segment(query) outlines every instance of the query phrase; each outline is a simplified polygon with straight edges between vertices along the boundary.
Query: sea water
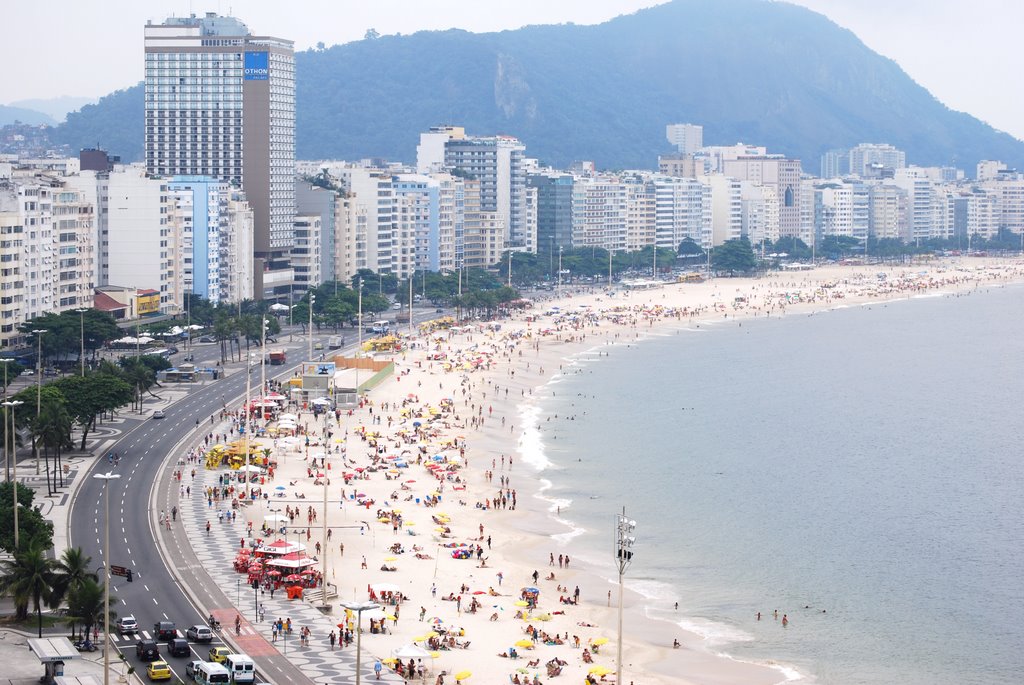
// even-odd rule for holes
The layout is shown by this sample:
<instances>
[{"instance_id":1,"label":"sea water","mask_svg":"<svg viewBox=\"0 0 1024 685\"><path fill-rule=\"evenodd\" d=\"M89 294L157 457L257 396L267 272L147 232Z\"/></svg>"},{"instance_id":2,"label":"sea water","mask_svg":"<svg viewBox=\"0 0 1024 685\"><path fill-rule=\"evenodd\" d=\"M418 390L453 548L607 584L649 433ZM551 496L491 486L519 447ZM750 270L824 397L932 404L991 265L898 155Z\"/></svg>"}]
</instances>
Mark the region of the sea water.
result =
<instances>
[{"instance_id":1,"label":"sea water","mask_svg":"<svg viewBox=\"0 0 1024 685\"><path fill-rule=\"evenodd\" d=\"M1010 287L841 308L832 311L695 326L682 322L666 335L627 345L624 340L563 361L560 376L544 389L539 412L529 418L539 431L526 453L543 472L544 496L560 505L565 530L558 538L579 559L613 576L613 520L622 507L637 522L635 559L627 574L627 587L645 594L649 615L704 635L707 648L741 660L780 664L780 680L798 673L809 682L850 685L1024 682L1024 379L1024 287ZM675 626L666 623L666 644Z\"/></svg>"}]
</instances>

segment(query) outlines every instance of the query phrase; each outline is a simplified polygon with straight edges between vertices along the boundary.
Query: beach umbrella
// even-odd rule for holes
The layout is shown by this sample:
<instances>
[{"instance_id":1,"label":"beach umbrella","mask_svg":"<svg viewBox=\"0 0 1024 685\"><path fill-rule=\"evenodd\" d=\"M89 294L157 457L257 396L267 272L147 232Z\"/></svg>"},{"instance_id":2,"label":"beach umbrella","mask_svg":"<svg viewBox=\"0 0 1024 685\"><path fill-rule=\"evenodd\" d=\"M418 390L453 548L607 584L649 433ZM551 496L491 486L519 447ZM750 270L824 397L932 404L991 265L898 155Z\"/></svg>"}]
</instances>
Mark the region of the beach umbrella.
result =
<instances>
[{"instance_id":1,"label":"beach umbrella","mask_svg":"<svg viewBox=\"0 0 1024 685\"><path fill-rule=\"evenodd\" d=\"M591 668L588 673L599 677L607 675L613 672L612 669L602 665L598 665Z\"/></svg>"},{"instance_id":2,"label":"beach umbrella","mask_svg":"<svg viewBox=\"0 0 1024 685\"><path fill-rule=\"evenodd\" d=\"M529 606L529 603L523 600L519 600L514 603L516 605L514 606L524 607Z\"/></svg>"},{"instance_id":3,"label":"beach umbrella","mask_svg":"<svg viewBox=\"0 0 1024 685\"><path fill-rule=\"evenodd\" d=\"M605 644L609 642L608 638L602 637L591 640L591 644L595 646L600 646Z\"/></svg>"},{"instance_id":4,"label":"beach umbrella","mask_svg":"<svg viewBox=\"0 0 1024 685\"><path fill-rule=\"evenodd\" d=\"M382 582L371 584L370 587L372 591L378 594L386 592L399 592L399 586L392 583Z\"/></svg>"},{"instance_id":5,"label":"beach umbrella","mask_svg":"<svg viewBox=\"0 0 1024 685\"><path fill-rule=\"evenodd\" d=\"M408 644L392 651L392 656L399 658L426 658L430 656L430 652L414 644Z\"/></svg>"},{"instance_id":6,"label":"beach umbrella","mask_svg":"<svg viewBox=\"0 0 1024 685\"><path fill-rule=\"evenodd\" d=\"M289 519L285 516L277 514L270 514L264 516L263 521L271 523L283 523L288 521Z\"/></svg>"},{"instance_id":7,"label":"beach umbrella","mask_svg":"<svg viewBox=\"0 0 1024 685\"><path fill-rule=\"evenodd\" d=\"M534 645L532 641L524 639L521 639L514 643L516 647L525 648L533 648Z\"/></svg>"},{"instance_id":8,"label":"beach umbrella","mask_svg":"<svg viewBox=\"0 0 1024 685\"><path fill-rule=\"evenodd\" d=\"M384 558L384 561L389 562L396 561L397 559L397 557L391 556L389 557Z\"/></svg>"},{"instance_id":9,"label":"beach umbrella","mask_svg":"<svg viewBox=\"0 0 1024 685\"><path fill-rule=\"evenodd\" d=\"M276 485L275 490L279 491L283 491L287 489L286 488L285 486L277 486Z\"/></svg>"},{"instance_id":10,"label":"beach umbrella","mask_svg":"<svg viewBox=\"0 0 1024 685\"><path fill-rule=\"evenodd\" d=\"M454 676L457 682L468 679L473 674L469 671L465 670L458 673Z\"/></svg>"}]
</instances>

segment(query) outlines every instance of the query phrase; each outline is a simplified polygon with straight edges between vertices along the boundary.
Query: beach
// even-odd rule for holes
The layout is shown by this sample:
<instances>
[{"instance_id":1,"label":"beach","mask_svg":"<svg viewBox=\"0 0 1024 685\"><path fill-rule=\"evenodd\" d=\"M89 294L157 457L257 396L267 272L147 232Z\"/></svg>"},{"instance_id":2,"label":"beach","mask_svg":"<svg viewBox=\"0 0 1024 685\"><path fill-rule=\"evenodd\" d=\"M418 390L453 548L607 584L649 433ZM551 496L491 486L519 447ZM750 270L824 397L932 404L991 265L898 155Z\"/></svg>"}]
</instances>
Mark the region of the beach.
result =
<instances>
[{"instance_id":1,"label":"beach","mask_svg":"<svg viewBox=\"0 0 1024 685\"><path fill-rule=\"evenodd\" d=\"M653 336L715 323L741 324L752 317L773 317L1020 281L1022 264L975 259L897 267L835 266L752 279L716 279L703 283L664 284L651 290L575 292L539 300L506 319L416 332L406 349L394 355L395 375L369 392L360 408L316 416L302 408L284 408L295 414L296 438L260 437L254 450L268 449L277 463L273 477L258 487L260 500L237 510L257 531L282 509L299 510L280 535L264 535L265 544L280 538L303 544L338 591L337 601L381 601L384 633L368 633L368 616L362 618L364 660L389 659L395 650L417 643L438 656L425 658L430 683L444 671L446 684L469 672L473 682L547 681L554 677L582 683L591 670L602 683L615 681L618 587L581 561L573 542L572 526L604 527L623 506L629 508L631 494L609 505L608 520L570 523L572 507L545 496L544 470L559 467L546 458L542 399L558 392L559 380L573 369L575 358L599 359ZM780 664L739 662L716 654L699 634L685 632L671 623L647 618L647 600L630 589L627 573L624 606L623 682L641 683L776 683L799 676ZM311 627L311 640L325 641L339 618L336 614ZM237 439L239 410L217 427ZM401 594L397 607L387 600Z\"/></svg>"}]
</instances>

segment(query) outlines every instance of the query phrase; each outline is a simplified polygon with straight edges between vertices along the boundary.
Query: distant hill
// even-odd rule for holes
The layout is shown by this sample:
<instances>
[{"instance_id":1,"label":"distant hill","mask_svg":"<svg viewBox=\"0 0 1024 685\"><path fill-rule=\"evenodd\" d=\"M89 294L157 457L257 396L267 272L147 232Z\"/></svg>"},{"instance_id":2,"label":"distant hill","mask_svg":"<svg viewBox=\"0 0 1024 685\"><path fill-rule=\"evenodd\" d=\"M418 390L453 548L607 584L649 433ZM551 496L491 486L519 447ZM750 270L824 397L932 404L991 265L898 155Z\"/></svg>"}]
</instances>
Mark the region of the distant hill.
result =
<instances>
[{"instance_id":1,"label":"distant hill","mask_svg":"<svg viewBox=\"0 0 1024 685\"><path fill-rule=\"evenodd\" d=\"M46 114L57 122L63 121L68 113L77 110L86 105L96 102L97 98L74 96L62 96L52 98L23 100L9 103L10 106L31 109Z\"/></svg>"},{"instance_id":2,"label":"distant hill","mask_svg":"<svg viewBox=\"0 0 1024 685\"><path fill-rule=\"evenodd\" d=\"M28 108L8 105L0 105L0 127L18 122L25 124L36 125L52 125L56 123L54 119L45 113Z\"/></svg>"},{"instance_id":3,"label":"distant hill","mask_svg":"<svg viewBox=\"0 0 1024 685\"><path fill-rule=\"evenodd\" d=\"M1024 169L1024 143L965 114L949 110L891 61L869 50L855 35L814 12L785 3L756 0L677 0L594 26L557 25L483 34L454 30L370 39L297 55L297 156L301 159L382 157L413 162L419 133L434 124L456 124L478 134L507 133L526 142L528 154L559 167L580 159L594 160L600 168L654 167L657 155L667 150L664 125L678 122L703 123L705 144L755 143L803 160L805 169L816 172L822 151L864 142L886 142L906 150L909 163L924 165L957 164L971 171L979 159L998 159ZM75 147L99 144L129 160L142 158L142 88L138 86L113 94L69 117L56 131L58 139Z\"/></svg>"}]
</instances>

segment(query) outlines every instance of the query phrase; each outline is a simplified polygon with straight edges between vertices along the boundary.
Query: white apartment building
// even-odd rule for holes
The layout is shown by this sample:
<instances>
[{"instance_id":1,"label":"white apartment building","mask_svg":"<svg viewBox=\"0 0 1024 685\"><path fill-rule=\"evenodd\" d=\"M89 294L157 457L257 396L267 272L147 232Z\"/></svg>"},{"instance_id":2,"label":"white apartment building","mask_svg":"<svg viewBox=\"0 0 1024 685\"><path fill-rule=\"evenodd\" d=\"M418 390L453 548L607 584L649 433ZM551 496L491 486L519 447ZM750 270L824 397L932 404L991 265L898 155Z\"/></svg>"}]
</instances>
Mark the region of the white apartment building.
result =
<instances>
[{"instance_id":1,"label":"white apartment building","mask_svg":"<svg viewBox=\"0 0 1024 685\"><path fill-rule=\"evenodd\" d=\"M290 261L294 276L295 289L294 293L300 296L314 288L322 282L321 271L322 217L318 214L300 215L296 217L294 229L294 244L290 252Z\"/></svg>"},{"instance_id":2,"label":"white apartment building","mask_svg":"<svg viewBox=\"0 0 1024 685\"><path fill-rule=\"evenodd\" d=\"M475 179L466 179L463 184L464 192L464 233L463 240L464 246L463 263L466 268L486 268L500 261L506 247L505 238L507 230L500 212L483 209L482 182Z\"/></svg>"},{"instance_id":3,"label":"white apartment building","mask_svg":"<svg viewBox=\"0 0 1024 685\"><path fill-rule=\"evenodd\" d=\"M597 177L577 177L573 185L572 194L572 244L573 248L584 247L600 247L614 252L624 250L626 245L627 221L627 185L616 178L599 176Z\"/></svg>"},{"instance_id":4,"label":"white apartment building","mask_svg":"<svg viewBox=\"0 0 1024 685\"><path fill-rule=\"evenodd\" d=\"M709 187L711 192L712 226L712 245L717 246L729 240L742 238L743 232L743 221L741 181L719 174L700 177L699 181Z\"/></svg>"},{"instance_id":5,"label":"white apartment building","mask_svg":"<svg viewBox=\"0 0 1024 685\"><path fill-rule=\"evenodd\" d=\"M695 153L703 147L703 127L699 125L689 124L670 124L666 126L666 137L669 143L677 149L680 153L689 154Z\"/></svg>"},{"instance_id":6,"label":"white apartment building","mask_svg":"<svg viewBox=\"0 0 1024 685\"><path fill-rule=\"evenodd\" d=\"M863 178L874 175L871 168L881 168L893 170L906 168L906 155L904 151L900 150L889 144L878 144L862 143L852 148L849 153L850 173Z\"/></svg>"},{"instance_id":7,"label":"white apartment building","mask_svg":"<svg viewBox=\"0 0 1024 685\"><path fill-rule=\"evenodd\" d=\"M175 273L175 244L170 217L175 205L169 194L167 180L148 177L142 165L117 165L101 182L101 199L106 196L106 204L100 207L100 285L126 286L140 290L150 289L159 292L161 311L179 312L183 302L173 300Z\"/></svg>"},{"instance_id":8,"label":"white apartment building","mask_svg":"<svg viewBox=\"0 0 1024 685\"><path fill-rule=\"evenodd\" d=\"M878 240L887 240L891 239L906 240L909 235L908 214L908 196L906 191L893 185L876 182L868 185L869 211L869 227L870 235Z\"/></svg>"},{"instance_id":9,"label":"white apartment building","mask_svg":"<svg viewBox=\"0 0 1024 685\"><path fill-rule=\"evenodd\" d=\"M650 178L655 200L655 244L660 248L676 249L684 239L689 238L705 249L712 247L713 235L713 216L711 190L709 186L695 179L671 177L655 175Z\"/></svg>"},{"instance_id":10,"label":"white apartment building","mask_svg":"<svg viewBox=\"0 0 1024 685\"><path fill-rule=\"evenodd\" d=\"M908 199L907 211L908 241L926 240L933 236L934 212L934 189L933 184L927 176L914 167L909 167L896 170L892 184L906 191Z\"/></svg>"},{"instance_id":11,"label":"white apartment building","mask_svg":"<svg viewBox=\"0 0 1024 685\"><path fill-rule=\"evenodd\" d=\"M335 234L334 270L336 278L339 282L351 282L352 277L361 269L367 268L367 207L353 196L341 194L337 198Z\"/></svg>"},{"instance_id":12,"label":"white apartment building","mask_svg":"<svg viewBox=\"0 0 1024 685\"><path fill-rule=\"evenodd\" d=\"M633 176L624 179L626 187L626 239L625 250L630 252L640 250L655 243L656 230L656 204L654 187L639 177Z\"/></svg>"},{"instance_id":13,"label":"white apartment building","mask_svg":"<svg viewBox=\"0 0 1024 685\"><path fill-rule=\"evenodd\" d=\"M350 201L362 207L365 220L365 249L361 268L366 268L378 273L390 273L392 269L393 234L395 229L393 177L393 172L389 170L350 166L346 166L337 171L343 190L348 193Z\"/></svg>"},{"instance_id":14,"label":"white apartment building","mask_svg":"<svg viewBox=\"0 0 1024 685\"><path fill-rule=\"evenodd\" d=\"M292 242L296 208L294 186L295 81L293 43L285 39L255 35L240 20L207 12L204 16L172 17L159 24L149 23L144 28L145 75L145 167L151 174L163 176L200 175L241 186L254 212L254 248L257 260L255 291L260 298L286 296L291 286L291 273L286 261Z\"/></svg>"},{"instance_id":15,"label":"white apartment building","mask_svg":"<svg viewBox=\"0 0 1024 685\"><path fill-rule=\"evenodd\" d=\"M743 181L741 185L742 223L742 235L748 239L752 245L758 245L765 241L774 242L779 239L779 213L778 198L774 188Z\"/></svg>"},{"instance_id":16,"label":"white apartment building","mask_svg":"<svg viewBox=\"0 0 1024 685\"><path fill-rule=\"evenodd\" d=\"M253 247L254 233L254 213L247 201L243 190L231 189L228 194L226 220L221 236L220 251L220 271L221 301L232 303L254 299L253 283L254 253Z\"/></svg>"}]
</instances>

